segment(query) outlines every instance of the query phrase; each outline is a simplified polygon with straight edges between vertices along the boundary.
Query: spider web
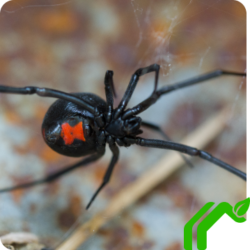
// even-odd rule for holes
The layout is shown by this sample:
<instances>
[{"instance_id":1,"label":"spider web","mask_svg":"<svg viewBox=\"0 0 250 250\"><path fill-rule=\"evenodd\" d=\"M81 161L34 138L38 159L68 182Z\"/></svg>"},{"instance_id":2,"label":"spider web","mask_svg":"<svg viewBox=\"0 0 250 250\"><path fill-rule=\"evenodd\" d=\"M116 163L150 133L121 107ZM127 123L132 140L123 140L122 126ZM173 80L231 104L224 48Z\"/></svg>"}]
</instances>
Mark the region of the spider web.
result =
<instances>
[{"instance_id":1,"label":"spider web","mask_svg":"<svg viewBox=\"0 0 250 250\"><path fill-rule=\"evenodd\" d=\"M136 69L157 62L161 67L159 86L165 86L219 68L242 72L246 70L245 45L245 17L241 5L229 1L177 0L85 1L41 1L24 0L7 2L0 13L0 81L9 86L27 86L31 85L51 87L70 92L92 92L104 97L103 80L106 69L114 70L114 80L118 97L114 103L118 104L126 88L132 74ZM161 185L127 212L127 217L122 215L118 217L100 233L84 244L82 249L104 249L104 245L111 249L121 249L126 246L135 249L154 249L181 248L183 225L205 202L212 201L219 202L223 200L233 204L245 196L244 185L231 175L205 162L193 160L194 170L186 167ZM91 210L86 213L83 208L100 182L111 156L109 150L102 160L67 176L55 184L40 187L17 193L0 195L0 202L6 205L0 207L0 232L28 230L39 235L46 244L55 244L62 239L65 232L75 223L81 223L103 208L115 193L152 166L165 152L158 150L133 147L121 150L121 157L111 182L97 199ZM231 112L224 132L206 150L221 159L244 170L245 150L245 79L225 77L178 91L163 97L153 106L141 115L144 120L157 123L173 140L177 142L224 106L229 105ZM1 188L43 176L75 161L49 151L40 136L40 124L48 106L53 100L35 97L0 95L0 122L1 144L0 148ZM149 96L153 88L153 73L142 77L129 104L130 108ZM145 129L143 136L150 138L162 138L158 135Z\"/></svg>"}]
</instances>

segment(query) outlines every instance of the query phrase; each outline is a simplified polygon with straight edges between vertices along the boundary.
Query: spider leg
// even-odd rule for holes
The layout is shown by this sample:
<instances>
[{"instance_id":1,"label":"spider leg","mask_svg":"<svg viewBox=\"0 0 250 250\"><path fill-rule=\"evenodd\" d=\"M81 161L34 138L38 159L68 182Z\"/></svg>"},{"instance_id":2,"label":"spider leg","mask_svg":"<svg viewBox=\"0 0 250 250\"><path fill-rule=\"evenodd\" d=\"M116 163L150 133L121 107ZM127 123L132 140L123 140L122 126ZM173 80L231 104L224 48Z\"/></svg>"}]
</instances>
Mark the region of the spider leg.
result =
<instances>
[{"instance_id":1,"label":"spider leg","mask_svg":"<svg viewBox=\"0 0 250 250\"><path fill-rule=\"evenodd\" d=\"M95 130L98 131L99 131L99 129L104 127L106 124L110 122L113 110L113 94L116 98L116 95L113 80L113 71L110 71L108 70L105 75L104 81L106 98L107 103L107 107L108 109L104 116L103 117L103 113L99 111L97 107L96 106L94 114L95 118ZM105 117L105 122L104 120Z\"/></svg>"},{"instance_id":2,"label":"spider leg","mask_svg":"<svg viewBox=\"0 0 250 250\"><path fill-rule=\"evenodd\" d=\"M80 98L71 94L56 90L47 88L41 88L32 86L21 88L12 87L4 86L0 86L0 92L6 93L19 94L36 94L43 97L52 97L62 99L76 104L82 107L87 110L91 113L94 114L94 118L96 125L96 131L100 128L104 127L105 123L104 121L102 112L99 111L98 107L94 107L84 101Z\"/></svg>"},{"instance_id":3,"label":"spider leg","mask_svg":"<svg viewBox=\"0 0 250 250\"><path fill-rule=\"evenodd\" d=\"M113 171L115 165L118 160L119 156L119 150L113 139L109 136L107 139L107 141L109 144L109 146L113 154L111 161L106 172L104 176L103 181L97 190L94 194L86 207L86 210L90 207L92 203L98 194L109 181Z\"/></svg>"},{"instance_id":4,"label":"spider leg","mask_svg":"<svg viewBox=\"0 0 250 250\"><path fill-rule=\"evenodd\" d=\"M0 193L12 191L14 190L26 188L41 184L48 183L52 182L71 171L77 168L88 164L99 159L101 157L102 157L105 151L104 149L103 152L100 152L96 154L90 156L80 161L73 165L69 166L65 168L46 177L45 178L30 182L18 185L13 187L1 189L0 192Z\"/></svg>"},{"instance_id":5,"label":"spider leg","mask_svg":"<svg viewBox=\"0 0 250 250\"><path fill-rule=\"evenodd\" d=\"M143 75L151 72L155 72L154 90L153 94L156 91L158 83L158 79L160 67L158 64L154 64L147 67L141 68L137 70L136 71L132 76L128 86L122 99L115 113L114 118L116 120L126 107L133 93L139 79L139 77Z\"/></svg>"},{"instance_id":6,"label":"spider leg","mask_svg":"<svg viewBox=\"0 0 250 250\"><path fill-rule=\"evenodd\" d=\"M166 140L171 141L170 137L160 128L161 127L155 124L150 122L142 121L141 124L143 126L153 130L161 134Z\"/></svg>"},{"instance_id":7,"label":"spider leg","mask_svg":"<svg viewBox=\"0 0 250 250\"><path fill-rule=\"evenodd\" d=\"M108 105L108 111L106 115L106 122L108 123L110 120L112 115L113 109L113 96L116 97L116 94L113 81L113 71L110 71L108 70L105 75L104 83L105 87L106 100Z\"/></svg>"},{"instance_id":8,"label":"spider leg","mask_svg":"<svg viewBox=\"0 0 250 250\"><path fill-rule=\"evenodd\" d=\"M108 99L108 95L111 95L112 101L113 103L113 95L116 99L116 93L113 80L113 73L114 75L113 71L109 70L106 71L108 72L106 72L104 81L106 94L107 100L108 104L109 103ZM111 94L108 94L109 93Z\"/></svg>"},{"instance_id":9,"label":"spider leg","mask_svg":"<svg viewBox=\"0 0 250 250\"><path fill-rule=\"evenodd\" d=\"M42 179L22 184L13 187L2 189L0 189L0 193L11 191L19 189L26 188L40 184L49 183L57 179L71 171L79 167L84 166L92 162L97 160L103 156L105 152L105 134L106 133L102 132L98 135L97 140L97 142L96 153L80 161L73 165L66 167L65 168L54 173Z\"/></svg>"},{"instance_id":10,"label":"spider leg","mask_svg":"<svg viewBox=\"0 0 250 250\"><path fill-rule=\"evenodd\" d=\"M124 113L122 117L122 119L127 119L127 118L138 114L146 110L147 109L157 101L162 95L182 88L191 86L195 84L201 83L208 80L224 75L238 76L245 77L246 73L231 72L229 71L217 70L212 72L195 77L184 81L167 86L164 87L158 90L155 89L151 96L146 99L131 109L127 109Z\"/></svg>"},{"instance_id":11,"label":"spider leg","mask_svg":"<svg viewBox=\"0 0 250 250\"><path fill-rule=\"evenodd\" d=\"M160 128L161 127L157 125L149 122L142 121L141 124L143 126L153 130L161 134L166 140L171 141L172 141L168 135ZM190 160L185 156L182 154L180 154L180 155L187 165L190 165L188 166L192 168L194 167Z\"/></svg>"},{"instance_id":12,"label":"spider leg","mask_svg":"<svg viewBox=\"0 0 250 250\"><path fill-rule=\"evenodd\" d=\"M31 86L21 88L15 87L11 87L0 85L0 92L4 93L19 94L36 94L42 97L52 97L62 99L76 104L82 107L87 110L93 114L95 113L95 108L78 97L74 96L75 95L70 94L60 91L52 89L46 88L42 88Z\"/></svg>"},{"instance_id":13,"label":"spider leg","mask_svg":"<svg viewBox=\"0 0 250 250\"><path fill-rule=\"evenodd\" d=\"M127 143L132 144L140 145L140 146L156 148L167 149L173 150L193 156L197 156L218 166L219 166L236 175L244 180L246 180L246 173L243 172L220 160L216 158L210 154L202 150L201 150L181 144L167 141L158 140L150 139L146 139L138 137L134 138L127 138L125 137L124 139Z\"/></svg>"}]
</instances>

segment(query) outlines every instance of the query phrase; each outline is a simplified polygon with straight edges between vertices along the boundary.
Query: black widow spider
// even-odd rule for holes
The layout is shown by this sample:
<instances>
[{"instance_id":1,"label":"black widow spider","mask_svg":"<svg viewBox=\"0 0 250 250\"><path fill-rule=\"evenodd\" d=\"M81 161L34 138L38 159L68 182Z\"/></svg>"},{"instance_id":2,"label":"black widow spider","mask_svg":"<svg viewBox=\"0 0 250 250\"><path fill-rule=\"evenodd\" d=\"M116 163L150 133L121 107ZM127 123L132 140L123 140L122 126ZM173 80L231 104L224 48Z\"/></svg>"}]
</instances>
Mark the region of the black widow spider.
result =
<instances>
[{"instance_id":1,"label":"black widow spider","mask_svg":"<svg viewBox=\"0 0 250 250\"><path fill-rule=\"evenodd\" d=\"M157 89L160 66L157 63L152 65L136 70L132 77L125 93L120 103L116 109L113 109L113 96L115 96L115 91L113 81L113 71L107 71L105 77L104 81L106 97L106 102L96 95L89 93L75 93L69 94L57 90L45 88L40 88L32 86L20 88L4 86L0 86L0 92L16 94L36 94L43 97L52 97L60 99L51 105L45 116L42 126L42 131L43 137L48 146L57 152L66 156L77 157L83 156L91 154L90 156L78 162L42 179L8 188L0 190L0 192L4 192L22 188L26 188L38 184L50 182L73 170L96 160L103 156L105 152L105 144L108 143L113 155L111 161L105 174L102 183L92 197L86 208L88 209L100 191L109 181L119 156L119 150L117 145L128 147L134 144L141 146L174 150L189 155L199 157L231 172L246 181L246 174L243 172L216 158L205 151L170 141L157 140L138 137L138 135L142 133L141 126L147 127L156 131L162 133L160 127L152 123L144 122L138 115L152 105L164 94L208 80L222 75L241 76L246 76L246 73L241 73L218 70L187 80ZM141 76L151 72L155 72L154 87L153 93L146 99L131 109L126 109L128 103Z\"/></svg>"}]
</instances>

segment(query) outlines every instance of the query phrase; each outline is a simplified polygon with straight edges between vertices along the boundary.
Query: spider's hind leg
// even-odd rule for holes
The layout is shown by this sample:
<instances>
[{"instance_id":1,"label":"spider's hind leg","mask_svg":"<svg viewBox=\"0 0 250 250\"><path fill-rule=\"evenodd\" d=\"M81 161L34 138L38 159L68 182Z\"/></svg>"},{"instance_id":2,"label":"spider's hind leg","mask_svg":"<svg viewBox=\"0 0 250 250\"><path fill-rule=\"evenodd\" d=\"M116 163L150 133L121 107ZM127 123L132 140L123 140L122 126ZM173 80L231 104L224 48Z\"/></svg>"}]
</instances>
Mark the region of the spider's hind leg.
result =
<instances>
[{"instance_id":1,"label":"spider's hind leg","mask_svg":"<svg viewBox=\"0 0 250 250\"><path fill-rule=\"evenodd\" d=\"M98 142L97 146L96 153L91 155L72 165L66 167L41 179L11 187L2 189L0 189L0 193L12 191L19 189L28 188L36 185L48 183L52 182L56 180L77 168L88 165L88 164L97 160L103 156L105 152L105 135L103 131L98 137L97 142Z\"/></svg>"},{"instance_id":2,"label":"spider's hind leg","mask_svg":"<svg viewBox=\"0 0 250 250\"><path fill-rule=\"evenodd\" d=\"M46 88L41 88L33 86L24 87L22 88L16 87L12 87L0 85L0 93L13 94L29 95L36 94L39 96L44 97L51 97L60 99L68 101L76 104L87 110L91 113L94 114L95 112L95 108L91 105L86 102L73 94L66 93L58 90Z\"/></svg>"},{"instance_id":3,"label":"spider's hind leg","mask_svg":"<svg viewBox=\"0 0 250 250\"><path fill-rule=\"evenodd\" d=\"M172 141L168 135L160 128L161 127L157 125L149 122L142 121L141 124L143 126L153 130L161 134L166 140L171 141ZM182 154L180 154L180 155L185 162L189 167L193 168L194 166L188 158Z\"/></svg>"},{"instance_id":4,"label":"spider's hind leg","mask_svg":"<svg viewBox=\"0 0 250 250\"><path fill-rule=\"evenodd\" d=\"M242 172L241 170L237 169L230 165L222 161L208 153L202 150L200 150L196 148L181 144L168 141L150 139L146 139L138 137L136 138L124 138L127 143L134 144L145 147L157 148L173 150L179 152L192 156L196 156L207 161L212 163L232 173L237 176L246 181L246 173Z\"/></svg>"},{"instance_id":5,"label":"spider's hind leg","mask_svg":"<svg viewBox=\"0 0 250 250\"><path fill-rule=\"evenodd\" d=\"M107 139L107 141L109 144L109 146L113 154L111 161L106 172L104 176L103 181L97 190L92 197L87 206L86 209L88 209L98 194L104 187L109 181L116 163L118 161L119 155L119 150L117 146L111 136L110 135Z\"/></svg>"},{"instance_id":6,"label":"spider's hind leg","mask_svg":"<svg viewBox=\"0 0 250 250\"><path fill-rule=\"evenodd\" d=\"M65 167L63 169L51 174L44 178L30 182L21 184L16 186L11 187L2 189L0 189L0 193L13 191L18 189L22 189L32 187L41 184L49 183L54 181L65 175L70 172L79 167L84 166L92 162L97 160L102 157L105 151L103 148L103 151L96 154L90 156L80 161L73 165Z\"/></svg>"}]
</instances>

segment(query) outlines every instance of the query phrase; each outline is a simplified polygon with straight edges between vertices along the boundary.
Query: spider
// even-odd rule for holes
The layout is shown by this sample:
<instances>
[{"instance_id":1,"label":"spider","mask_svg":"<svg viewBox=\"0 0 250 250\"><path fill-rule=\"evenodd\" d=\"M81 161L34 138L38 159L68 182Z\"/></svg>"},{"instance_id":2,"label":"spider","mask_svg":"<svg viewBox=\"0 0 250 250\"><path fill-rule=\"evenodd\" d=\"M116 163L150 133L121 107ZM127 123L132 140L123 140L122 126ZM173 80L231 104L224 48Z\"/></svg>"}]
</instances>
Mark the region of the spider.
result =
<instances>
[{"instance_id":1,"label":"spider","mask_svg":"<svg viewBox=\"0 0 250 250\"><path fill-rule=\"evenodd\" d=\"M161 133L162 131L158 125L144 121L137 115L147 109L152 105L163 95L182 88L191 86L223 75L238 76L245 77L247 73L240 73L228 71L218 70L167 86L158 89L158 80L160 68L159 64L153 64L147 67L140 68L133 74L124 95L117 108L113 109L113 99L116 95L113 80L113 71L108 70L105 75L104 82L105 87L106 101L94 94L88 93L66 93L53 89L30 86L21 88L4 86L0 86L0 92L15 94L36 94L42 97L51 97L60 99L52 103L45 116L42 125L42 134L47 145L57 152L63 155L73 157L78 157L90 155L76 163L50 175L42 179L8 188L1 189L0 192L5 192L17 189L30 187L39 184L51 182L73 170L79 167L84 166L104 156L106 143L108 144L113 155L105 174L102 183L93 195L86 207L88 209L98 194L109 181L116 163L119 157L119 151L118 146L128 147L135 144L144 147L167 149L193 156L197 156L216 165L225 169L246 181L246 174L230 165L216 158L207 152L185 145L166 140L145 139L137 136L143 132L140 127L146 127ZM153 93L143 101L131 109L126 109L128 103L132 95L141 76L151 72L155 73Z\"/></svg>"}]
</instances>

